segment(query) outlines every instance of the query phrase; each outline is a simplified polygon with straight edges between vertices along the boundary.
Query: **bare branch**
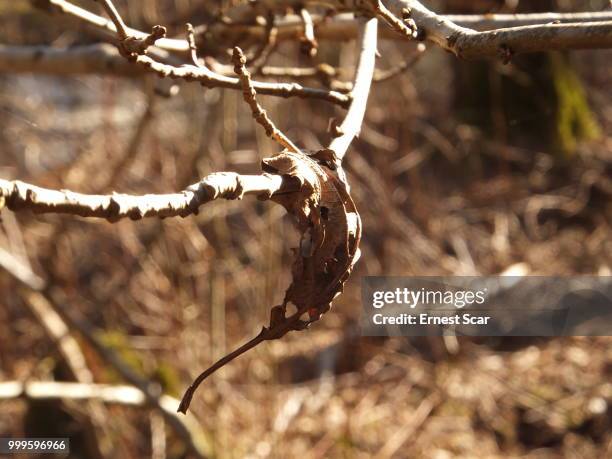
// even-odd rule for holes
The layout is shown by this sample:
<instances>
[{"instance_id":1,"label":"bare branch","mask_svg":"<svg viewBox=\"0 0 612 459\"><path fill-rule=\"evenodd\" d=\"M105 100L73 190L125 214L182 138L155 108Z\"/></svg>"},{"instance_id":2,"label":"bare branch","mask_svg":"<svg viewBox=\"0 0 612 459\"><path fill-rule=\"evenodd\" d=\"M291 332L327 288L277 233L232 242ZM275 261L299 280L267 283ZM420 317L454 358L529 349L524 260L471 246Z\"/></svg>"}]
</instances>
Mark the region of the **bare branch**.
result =
<instances>
[{"instance_id":1,"label":"bare branch","mask_svg":"<svg viewBox=\"0 0 612 459\"><path fill-rule=\"evenodd\" d=\"M212 88L217 87L232 89L243 89L239 79L218 74L206 68L185 65L181 67L177 67L158 62L148 56L138 56L135 62L160 76L199 82L204 86ZM345 94L335 91L329 91L321 89L305 87L297 83L273 83L253 81L252 85L259 94L270 95L288 98L293 97L321 99L345 107L349 106L351 98Z\"/></svg>"},{"instance_id":2,"label":"bare branch","mask_svg":"<svg viewBox=\"0 0 612 459\"><path fill-rule=\"evenodd\" d=\"M79 7L65 0L45 0L36 2L36 5L40 6L53 12L66 14L95 27L99 30L103 30L108 37L114 37L118 32L114 23L110 20ZM156 47L170 51L185 52L189 51L187 40L163 38L156 41ZM137 38L142 39L146 38L149 34L143 32L129 27L125 26L124 31L127 35Z\"/></svg>"},{"instance_id":3,"label":"bare branch","mask_svg":"<svg viewBox=\"0 0 612 459\"><path fill-rule=\"evenodd\" d=\"M135 65L121 56L116 47L106 43L60 48L45 45L27 46L12 46L0 44L0 73L35 73L55 75L68 75L91 74L112 75L120 77L138 77L148 74L149 70L145 66ZM319 64L315 67L287 67L265 66L260 68L257 72L263 78L288 78L300 80L315 79L320 81L327 86L332 85L336 91L345 90L332 84L332 80L338 76L338 70L326 64ZM210 71L215 75L226 77L234 74L232 65L224 65L207 58L205 62L211 62ZM350 97L345 95L340 104L332 91L331 97L341 105L348 104ZM261 93L265 94L272 90L267 87L261 88L261 83L255 82L254 87L259 88ZM276 87L284 88L285 84L276 83ZM198 59L198 66L202 67L201 63L202 59ZM308 93L311 88L301 88ZM315 92L322 90L313 88Z\"/></svg>"},{"instance_id":4,"label":"bare branch","mask_svg":"<svg viewBox=\"0 0 612 459\"><path fill-rule=\"evenodd\" d=\"M352 93L353 99L346 116L340 127L341 135L333 140L329 146L334 152L338 161L341 162L346 153L351 142L359 133L365 112L372 79L374 74L377 44L377 30L378 22L376 18L366 20L361 39L359 60L355 77L355 81Z\"/></svg>"},{"instance_id":5,"label":"bare branch","mask_svg":"<svg viewBox=\"0 0 612 459\"><path fill-rule=\"evenodd\" d=\"M276 127L263 108L258 103L256 99L256 92L253 87L249 71L245 68L246 59L242 51L239 47L234 47L232 60L233 60L235 73L238 74L242 84L244 99L251 109L254 118L260 125L264 127L266 134L277 142L283 147L296 153L300 151L298 147L281 131Z\"/></svg>"},{"instance_id":6,"label":"bare branch","mask_svg":"<svg viewBox=\"0 0 612 459\"><path fill-rule=\"evenodd\" d=\"M277 34L277 30L275 26L275 18L273 14L268 14L266 21L266 30L265 39L256 52L252 56L248 58L249 64L252 66L254 75L258 75L275 49L277 42L276 38Z\"/></svg>"},{"instance_id":7,"label":"bare branch","mask_svg":"<svg viewBox=\"0 0 612 459\"><path fill-rule=\"evenodd\" d=\"M448 20L459 26L467 27L477 30L486 30L529 25L541 25L549 23L576 23L608 21L612 21L612 11L568 13L499 14L475 15L438 15L443 19ZM313 23L314 33L319 40L342 41L354 39L358 36L358 21L352 12L335 14L332 18L319 15L311 15ZM218 23L207 26L204 33L207 40L214 43L229 41L236 43L241 40L255 42L265 39L265 27L256 23L236 22L238 23ZM276 19L277 41L299 41L303 35L303 23L300 15L287 15ZM379 35L381 39L400 40L406 39L402 35L388 28L381 28ZM394 11L401 15L402 7ZM201 29L196 26L196 32Z\"/></svg>"},{"instance_id":8,"label":"bare branch","mask_svg":"<svg viewBox=\"0 0 612 459\"><path fill-rule=\"evenodd\" d=\"M95 0L102 5L110 19L111 19L114 25L118 35L121 40L125 40L130 36L127 31L127 27L123 21L112 1L108 0Z\"/></svg>"},{"instance_id":9,"label":"bare branch","mask_svg":"<svg viewBox=\"0 0 612 459\"><path fill-rule=\"evenodd\" d=\"M221 172L211 174L179 193L169 194L151 194L136 196L123 194L101 195L90 195L77 193L67 190L60 191L42 188L19 181L9 181L0 179L0 209L5 205L13 211L30 210L36 213L62 213L88 217L102 218L112 222L123 218L140 219L146 217L161 217L186 216L197 213L200 206L215 199L241 199L243 195L252 194L266 198L290 186L282 177L273 174L249 175L241 175L231 172Z\"/></svg>"},{"instance_id":10,"label":"bare branch","mask_svg":"<svg viewBox=\"0 0 612 459\"><path fill-rule=\"evenodd\" d=\"M130 60L163 77L179 78L189 81L198 81L205 87L221 87L235 89L242 89L242 83L236 78L224 77L204 67L192 66L184 66L178 67L160 62L144 54L148 46L152 45L156 40L165 35L165 29L161 26L154 26L152 33L141 39L129 36L121 40L118 47L121 53L125 55ZM319 98L345 106L351 101L349 96L337 92L311 88L305 88L296 83L272 83L252 82L252 86L260 93L285 97L293 96ZM118 16L116 9L109 7L108 11L114 16ZM104 0L111 4L110 0ZM120 21L115 18L115 22Z\"/></svg>"},{"instance_id":11,"label":"bare branch","mask_svg":"<svg viewBox=\"0 0 612 459\"><path fill-rule=\"evenodd\" d=\"M385 20L388 24L402 35L409 39L417 38L417 27L414 21L409 16L408 10L402 10L402 14L401 18L397 16L387 9L385 5L379 0L374 2L374 9L377 15Z\"/></svg>"},{"instance_id":12,"label":"bare branch","mask_svg":"<svg viewBox=\"0 0 612 459\"><path fill-rule=\"evenodd\" d=\"M196 46L194 29L192 24L188 23L186 24L187 32L187 39L189 46L192 63L196 66L201 67L201 64L198 55L197 46Z\"/></svg>"},{"instance_id":13,"label":"bare branch","mask_svg":"<svg viewBox=\"0 0 612 459\"><path fill-rule=\"evenodd\" d=\"M405 10L409 11L419 30L419 36L433 42L460 57L468 59L472 58L501 56L506 60L519 53L555 50L594 48L612 48L612 21L562 24L539 24L480 32L460 26L449 20L431 11L415 0L385 0L396 15Z\"/></svg>"},{"instance_id":14,"label":"bare branch","mask_svg":"<svg viewBox=\"0 0 612 459\"><path fill-rule=\"evenodd\" d=\"M576 23L591 22L612 21L612 11L595 11L593 12L557 13L553 12L541 13L513 14L496 14L474 15L449 15L443 16L448 20L464 27L469 27L478 30L486 30L553 23Z\"/></svg>"},{"instance_id":15,"label":"bare branch","mask_svg":"<svg viewBox=\"0 0 612 459\"><path fill-rule=\"evenodd\" d=\"M436 16L460 26L469 27L476 30L486 30L529 25L541 25L549 23L575 23L612 21L612 11L603 11L599 12L510 14L462 15ZM352 13L336 14L332 19L322 16L312 15L315 35L320 39L335 40L347 40L356 38L358 34L358 23ZM238 22L234 24L214 24L206 29L206 35L213 42L234 41L246 38L256 41L265 40L266 27L255 23L248 25L244 22ZM37 6L46 3L49 10L74 17L104 31L108 37L114 36L117 31L112 21L81 8L65 0L46 0L37 2ZM305 31L300 15L288 15L275 21L276 37L277 42L290 40L299 41ZM183 39L162 38L156 42L156 47L169 51L185 53L189 51L188 41ZM380 32L382 39L402 39L402 36L384 27ZM408 0L384 0L390 4L400 4L396 10L399 17L403 8L407 7ZM144 38L149 34L126 26L126 33L137 38ZM277 2L281 4L288 2Z\"/></svg>"},{"instance_id":16,"label":"bare branch","mask_svg":"<svg viewBox=\"0 0 612 459\"><path fill-rule=\"evenodd\" d=\"M110 74L120 76L138 76L147 72L144 68L133 65L120 55L116 48L109 44L102 44L79 46L68 48L56 48L48 46L16 46L0 45L0 73L38 73L60 75L89 74Z\"/></svg>"}]
</instances>

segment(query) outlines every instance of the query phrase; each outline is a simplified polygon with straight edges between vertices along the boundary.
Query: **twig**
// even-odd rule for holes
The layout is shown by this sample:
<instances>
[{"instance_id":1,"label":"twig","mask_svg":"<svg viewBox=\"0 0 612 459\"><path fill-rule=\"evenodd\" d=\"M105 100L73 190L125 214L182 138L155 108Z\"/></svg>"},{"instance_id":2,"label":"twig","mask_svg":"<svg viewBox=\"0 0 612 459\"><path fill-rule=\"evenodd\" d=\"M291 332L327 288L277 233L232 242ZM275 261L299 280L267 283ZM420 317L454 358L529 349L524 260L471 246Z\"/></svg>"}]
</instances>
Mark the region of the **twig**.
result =
<instances>
[{"instance_id":1,"label":"twig","mask_svg":"<svg viewBox=\"0 0 612 459\"><path fill-rule=\"evenodd\" d=\"M112 21L115 26L118 35L121 40L125 40L130 36L127 31L127 27L123 21L112 1L108 0L95 0L101 4Z\"/></svg>"},{"instance_id":2,"label":"twig","mask_svg":"<svg viewBox=\"0 0 612 459\"><path fill-rule=\"evenodd\" d=\"M112 222L123 218L140 219L146 217L161 217L186 216L197 213L200 206L215 199L239 199L248 194L268 197L286 187L291 187L281 176L266 173L259 175L241 175L231 172L221 172L211 174L179 193L169 194L151 194L139 196L122 194L102 195L90 195L77 193L67 190L52 190L39 187L19 181L9 181L0 179L0 209L5 205L13 211L30 210L36 213L62 213L88 217L102 218Z\"/></svg>"},{"instance_id":3,"label":"twig","mask_svg":"<svg viewBox=\"0 0 612 459\"><path fill-rule=\"evenodd\" d=\"M93 26L99 30L103 30L107 36L111 37L118 33L116 26L112 21L73 4L65 0L41 0L36 2L37 6L44 8L52 12L61 13L68 15ZM184 52L189 51L187 40L162 38L156 41L156 47L169 51ZM125 26L123 31L128 35L136 38L143 39L150 34Z\"/></svg>"},{"instance_id":4,"label":"twig","mask_svg":"<svg viewBox=\"0 0 612 459\"><path fill-rule=\"evenodd\" d=\"M408 69L414 66L419 59L423 56L426 49L425 44L419 43L417 47L414 55L407 59L397 66L384 71L379 71L375 72L372 82L376 83L383 82L393 78Z\"/></svg>"},{"instance_id":5,"label":"twig","mask_svg":"<svg viewBox=\"0 0 612 459\"><path fill-rule=\"evenodd\" d=\"M306 8L302 8L300 11L300 16L303 22L304 30L304 34L301 41L306 54L312 57L316 56L318 49L318 44L315 35L313 22L312 17Z\"/></svg>"},{"instance_id":6,"label":"twig","mask_svg":"<svg viewBox=\"0 0 612 459\"><path fill-rule=\"evenodd\" d=\"M153 59L148 56L138 56L135 61L138 64L162 77L167 77L189 81L197 81L206 87L218 87L232 89L242 89L241 83L239 79L225 76L217 74L206 68L200 68L193 66L176 67L171 65L164 64ZM312 98L324 100L346 107L350 104L350 97L342 93L313 88L304 87L296 83L270 83L253 81L252 85L258 93L268 95L284 97L289 97Z\"/></svg>"},{"instance_id":7,"label":"twig","mask_svg":"<svg viewBox=\"0 0 612 459\"><path fill-rule=\"evenodd\" d=\"M254 55L247 59L252 67L252 75L258 75L265 64L276 47L277 39L276 41L277 34L277 30L275 26L275 16L270 12L267 17L266 22L266 30L264 43L260 46Z\"/></svg>"},{"instance_id":8,"label":"twig","mask_svg":"<svg viewBox=\"0 0 612 459\"><path fill-rule=\"evenodd\" d=\"M378 22L376 18L371 18L365 23L360 44L360 54L352 93L353 99L346 116L340 127L341 135L333 140L329 146L329 149L333 150L340 164L347 151L350 144L360 131L366 108L371 84L374 73L377 43L377 30Z\"/></svg>"},{"instance_id":9,"label":"twig","mask_svg":"<svg viewBox=\"0 0 612 459\"><path fill-rule=\"evenodd\" d=\"M166 29L158 25L153 26L151 33L141 38L129 35L125 24L118 11L111 0L95 0L102 4L107 14L115 26L119 40L118 48L122 54L129 58L135 58L135 56L144 54L148 48L154 45L156 41L166 36Z\"/></svg>"},{"instance_id":10,"label":"twig","mask_svg":"<svg viewBox=\"0 0 612 459\"><path fill-rule=\"evenodd\" d=\"M409 39L417 38L417 32L418 34L416 23L409 16L409 10L403 10L401 18L397 16L387 9L385 5L379 0L375 0L375 4L374 8L377 15L384 19L391 27Z\"/></svg>"},{"instance_id":11,"label":"twig","mask_svg":"<svg viewBox=\"0 0 612 459\"><path fill-rule=\"evenodd\" d=\"M198 54L197 48L195 40L195 34L193 26L190 22L186 24L187 32L187 39L190 51L191 60L194 65L200 67L202 66L199 59Z\"/></svg>"},{"instance_id":12,"label":"twig","mask_svg":"<svg viewBox=\"0 0 612 459\"><path fill-rule=\"evenodd\" d=\"M122 77L139 77L150 72L143 66L134 65L119 54L115 46L105 43L59 48L41 45L31 46L12 46L0 44L0 72L8 74L33 73L56 75L101 74ZM328 87L333 84L340 71L327 64L319 64L313 67L285 67L269 66L257 67L262 64L261 59L254 66L252 74L257 74L265 78L290 78L294 80L316 79ZM210 69L219 76L234 76L233 66L220 64L207 56L206 62L210 64ZM202 59L197 59L198 66L202 67Z\"/></svg>"},{"instance_id":13,"label":"twig","mask_svg":"<svg viewBox=\"0 0 612 459\"><path fill-rule=\"evenodd\" d=\"M115 47L107 44L100 44L66 48L55 48L47 46L14 46L0 45L0 73L38 73L58 75L87 74L95 73L122 76L139 76L152 72L162 77L167 76L188 81L198 81L203 85L210 88L219 87L237 90L243 89L238 79L214 72L204 67L188 66L178 67L164 64L148 56L139 56L135 61L140 65L135 65L120 55ZM295 97L321 99L345 107L350 104L350 96L336 91L305 87L297 83L273 83L253 81L253 86L259 94L283 97ZM262 73L266 76L273 76L274 67L269 75L264 66ZM232 69L227 65L227 72Z\"/></svg>"},{"instance_id":14,"label":"twig","mask_svg":"<svg viewBox=\"0 0 612 459\"><path fill-rule=\"evenodd\" d=\"M256 92L252 84L250 74L245 65L246 59L242 51L239 47L234 47L233 52L232 60L234 64L234 71L239 77L242 84L244 99L251 109L254 118L260 125L264 127L266 134L285 148L296 153L299 152L298 147L281 131L276 127L263 108L259 104L256 99Z\"/></svg>"},{"instance_id":15,"label":"twig","mask_svg":"<svg viewBox=\"0 0 612 459\"><path fill-rule=\"evenodd\" d=\"M50 338L56 343L59 350L74 378L81 383L89 383L93 382L93 377L86 363L84 355L78 343L72 336L67 325L40 293L46 286L45 280L34 273L31 268L20 260L14 255L0 248L0 267L4 269L31 291L25 296L26 302Z\"/></svg>"},{"instance_id":16,"label":"twig","mask_svg":"<svg viewBox=\"0 0 612 459\"><path fill-rule=\"evenodd\" d=\"M509 14L465 15L439 16L459 26L469 27L478 30L484 30L552 23L574 23L612 21L612 11L603 11L599 12ZM312 15L316 35L321 39L334 40L345 40L354 39L358 34L358 24L352 13L336 14L331 20L323 16ZM45 0L36 2L37 5L46 5L49 10L62 13L76 18L104 31L109 36L116 33L116 28L111 21L77 6L65 0ZM240 22L235 24L217 23L207 29L209 36L212 42L219 40L222 34L224 40L234 41L241 39L265 40L265 26L248 24ZM280 19L275 21L276 41L297 40L303 35L303 23L300 15L288 15ZM156 41L156 47L173 52L189 52L188 40L180 39L164 38ZM381 37L388 39L401 39L402 36L382 28ZM143 38L149 34L127 27L127 33L138 38ZM400 13L405 4L397 10Z\"/></svg>"},{"instance_id":17,"label":"twig","mask_svg":"<svg viewBox=\"0 0 612 459\"><path fill-rule=\"evenodd\" d=\"M154 26L151 34L146 35L142 38L131 36L124 38L119 34L120 41L118 46L121 53L125 55L129 60L162 77L168 77L200 82L204 87L221 87L233 89L242 89L241 82L236 78L232 78L220 75L204 67L190 66L183 66L179 67L162 63L151 57L143 54L147 48L165 35L165 29L161 26ZM274 83L252 82L252 85L258 93L286 97L297 96L323 99L347 107L351 100L347 95L336 92L304 87L296 83ZM120 15L115 8L106 9L112 15L114 23L123 20L115 18ZM107 3L112 4L111 0L103 0Z\"/></svg>"}]
</instances>

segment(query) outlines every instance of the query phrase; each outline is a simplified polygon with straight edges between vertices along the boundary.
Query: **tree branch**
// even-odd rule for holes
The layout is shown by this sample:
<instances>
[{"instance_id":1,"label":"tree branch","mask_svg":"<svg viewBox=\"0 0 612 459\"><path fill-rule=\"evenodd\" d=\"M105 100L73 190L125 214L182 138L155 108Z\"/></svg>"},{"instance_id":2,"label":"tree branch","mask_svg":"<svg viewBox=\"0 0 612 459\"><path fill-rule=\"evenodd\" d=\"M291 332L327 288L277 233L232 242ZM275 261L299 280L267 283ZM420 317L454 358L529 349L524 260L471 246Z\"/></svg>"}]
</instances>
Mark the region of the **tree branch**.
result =
<instances>
[{"instance_id":1,"label":"tree branch","mask_svg":"<svg viewBox=\"0 0 612 459\"><path fill-rule=\"evenodd\" d=\"M134 65L119 54L115 46L105 43L57 48L52 46L38 45L30 46L26 45L16 46L0 44L0 72L8 74L35 73L54 75L73 75L90 74L111 75L121 77L139 77L149 73L145 67ZM266 66L260 68L257 73L264 78L288 78L300 80L314 79L326 84L338 77L338 70L326 64L319 64L314 67L288 67ZM225 76L235 75L232 66L215 62L209 66L216 75ZM351 100L347 95L347 102ZM304 88L307 92L310 88Z\"/></svg>"},{"instance_id":2,"label":"tree branch","mask_svg":"<svg viewBox=\"0 0 612 459\"><path fill-rule=\"evenodd\" d=\"M468 59L501 56L506 60L519 53L558 50L612 47L612 21L562 24L539 24L480 32L459 25L431 11L415 0L386 0L394 14L401 16L403 10L408 10L419 30L419 36L432 42L460 57Z\"/></svg>"},{"instance_id":3,"label":"tree branch","mask_svg":"<svg viewBox=\"0 0 612 459\"><path fill-rule=\"evenodd\" d=\"M251 77L249 72L246 68L246 59L242 51L239 47L234 47L232 60L234 64L234 71L239 76L242 86L244 99L251 109L253 117L261 126L263 126L267 135L278 143L284 148L296 153L300 151L298 147L281 131L276 127L263 108L259 104L256 99L256 92L253 87Z\"/></svg>"},{"instance_id":4,"label":"tree branch","mask_svg":"<svg viewBox=\"0 0 612 459\"><path fill-rule=\"evenodd\" d=\"M151 194L136 196L123 194L101 195L90 195L77 193L67 190L58 191L39 187L19 181L9 181L0 179L0 210L5 205L13 211L30 210L36 213L62 213L88 217L102 218L112 222L128 217L134 220L146 217L161 217L186 216L197 213L200 206L215 199L241 199L244 195L253 194L267 199L275 193L289 189L293 186L288 180L278 175L264 173L260 175L241 175L231 172L220 172L211 174L179 193L169 194Z\"/></svg>"},{"instance_id":5,"label":"tree branch","mask_svg":"<svg viewBox=\"0 0 612 459\"><path fill-rule=\"evenodd\" d=\"M529 25L539 25L556 22L565 23L572 23L612 21L612 11L600 12L560 13L504 14L470 15L441 15L441 17L454 23L459 26L467 27L477 30L486 30ZM261 41L265 39L265 26L255 23L217 23L204 27L196 27L196 33L200 33L207 43L236 43L240 41ZM315 35L319 40L340 41L354 39L358 37L358 21L353 13L338 13L332 17L311 14ZM276 41L299 41L305 31L300 15L289 14L274 20L277 31ZM406 38L388 28L380 28L379 35L380 39L403 40Z\"/></svg>"},{"instance_id":6,"label":"tree branch","mask_svg":"<svg viewBox=\"0 0 612 459\"><path fill-rule=\"evenodd\" d=\"M335 138L328 147L333 150L338 161L341 162L346 153L351 142L360 132L367 104L371 84L374 74L377 44L377 39L378 21L375 17L367 20L363 28L360 46L360 54L352 93L353 99L346 116L340 127L341 135Z\"/></svg>"},{"instance_id":7,"label":"tree branch","mask_svg":"<svg viewBox=\"0 0 612 459\"><path fill-rule=\"evenodd\" d=\"M65 14L95 27L99 30L104 31L107 37L112 38L116 36L118 32L115 24L110 20L79 7L65 0L41 0L36 2L36 5L51 12ZM189 47L186 40L179 39L161 38L156 41L156 47L169 51L182 52L189 52ZM136 38L143 39L150 34L128 27L124 25L123 31L128 35Z\"/></svg>"},{"instance_id":8,"label":"tree branch","mask_svg":"<svg viewBox=\"0 0 612 459\"><path fill-rule=\"evenodd\" d=\"M506 28L554 23L576 23L593 22L612 21L612 11L595 11L593 12L557 13L553 12L517 14L495 14L473 15L445 15L444 18L460 26L472 28L476 30L483 31L502 28Z\"/></svg>"},{"instance_id":9,"label":"tree branch","mask_svg":"<svg viewBox=\"0 0 612 459\"><path fill-rule=\"evenodd\" d=\"M147 71L152 72L160 76L199 82L206 87L218 87L241 90L242 86L239 79L217 74L209 69L192 65L177 66L164 63L150 56L144 55L145 50L154 43L158 45L165 33L165 29L160 26L154 26L151 34L145 34L125 26L121 26L124 22L110 0L102 0L106 10L112 17L112 21L101 22L90 13L75 6L64 0L48 0L52 5L63 8L62 11L68 11L78 17L103 27L107 30L117 30L119 41L118 47L121 53ZM290 97L313 98L325 100L346 107L350 102L350 97L338 92L304 87L296 83L270 83L253 81L252 85L258 93L283 97ZM185 51L191 51L188 41L184 39Z\"/></svg>"},{"instance_id":10,"label":"tree branch","mask_svg":"<svg viewBox=\"0 0 612 459\"><path fill-rule=\"evenodd\" d=\"M68 48L56 48L49 46L12 46L0 44L0 73L37 73L59 75L92 74L108 74L120 76L138 76L147 73L143 67L135 66L121 56L115 47L109 44L103 43L92 45L79 46Z\"/></svg>"}]
</instances>

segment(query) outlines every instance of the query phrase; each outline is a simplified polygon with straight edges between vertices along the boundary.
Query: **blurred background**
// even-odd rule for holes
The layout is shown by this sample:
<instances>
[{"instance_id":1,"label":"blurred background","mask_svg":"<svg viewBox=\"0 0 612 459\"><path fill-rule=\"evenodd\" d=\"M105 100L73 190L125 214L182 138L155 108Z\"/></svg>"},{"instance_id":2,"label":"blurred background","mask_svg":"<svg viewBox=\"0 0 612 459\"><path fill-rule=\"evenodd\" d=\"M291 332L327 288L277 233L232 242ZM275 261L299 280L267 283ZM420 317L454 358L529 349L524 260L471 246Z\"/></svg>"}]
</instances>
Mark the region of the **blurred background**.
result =
<instances>
[{"instance_id":1,"label":"blurred background","mask_svg":"<svg viewBox=\"0 0 612 459\"><path fill-rule=\"evenodd\" d=\"M188 418L173 418L174 401L201 370L257 333L290 283L291 252L299 237L280 206L251 199L208 203L196 217L110 222L67 216L1 212L0 250L0 276L0 437L71 437L71 458L109 457L332 458L570 457L599 458L612 457L612 351L610 338L518 339L362 338L359 331L361 277L372 275L485 275L511 272L522 275L612 274L612 54L610 50L518 56L508 65L490 61L463 62L431 46L413 66L391 79L374 84L361 136L350 148L345 166L363 222L362 258L333 309L310 329L258 347L215 374L196 392ZM259 172L261 159L279 151L252 119L241 93L179 82L179 92L171 97L157 78L98 75L44 75L0 72L0 177L88 193L161 193L179 190L214 171ZM59 14L51 16L25 0L0 0L1 44L71 46L99 42L99 37L84 25ZM271 117L297 144L312 149L328 144L329 118L342 119L343 111L323 101L259 97ZM184 22L203 24L222 3L202 0L115 1L127 23L142 30L164 23L172 36L184 36ZM610 6L608 1L522 0L448 0L427 3L439 13L598 11ZM68 389L70 397L11 395L10 388L23 381L81 382L145 388L152 396L149 406L125 387L104 402ZM280 43L269 64L307 66L323 61L346 70L349 82L356 57L354 43L322 42L314 60L300 52L300 43ZM378 68L391 69L416 52L414 44L384 40L379 46ZM102 15L94 1L75 2Z\"/></svg>"}]
</instances>

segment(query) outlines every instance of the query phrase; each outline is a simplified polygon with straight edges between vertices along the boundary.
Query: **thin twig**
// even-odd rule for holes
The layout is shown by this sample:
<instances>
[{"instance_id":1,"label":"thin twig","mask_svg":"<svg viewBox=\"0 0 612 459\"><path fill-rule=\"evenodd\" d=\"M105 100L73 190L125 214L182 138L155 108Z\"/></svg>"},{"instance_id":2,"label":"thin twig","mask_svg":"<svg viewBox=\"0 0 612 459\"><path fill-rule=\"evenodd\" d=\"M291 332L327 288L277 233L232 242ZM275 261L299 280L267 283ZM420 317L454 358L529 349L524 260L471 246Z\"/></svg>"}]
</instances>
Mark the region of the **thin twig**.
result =
<instances>
[{"instance_id":1,"label":"thin twig","mask_svg":"<svg viewBox=\"0 0 612 459\"><path fill-rule=\"evenodd\" d=\"M402 11L402 18L397 16L387 9L385 5L380 0L376 0L374 8L376 12L376 14L382 18L393 28L408 39L412 39L417 38L417 32L418 34L416 23L409 17L409 13L406 11Z\"/></svg>"},{"instance_id":2,"label":"thin twig","mask_svg":"<svg viewBox=\"0 0 612 459\"><path fill-rule=\"evenodd\" d=\"M267 136L279 143L283 147L293 152L299 152L299 148L281 131L276 127L265 111L258 103L256 97L256 91L253 87L249 71L246 68L246 59L242 51L239 47L234 47L233 52L232 60L234 64L234 72L238 75L242 85L244 99L251 109L254 118L260 125L264 127Z\"/></svg>"},{"instance_id":3,"label":"thin twig","mask_svg":"<svg viewBox=\"0 0 612 459\"><path fill-rule=\"evenodd\" d=\"M95 14L85 9L79 7L65 0L43 0L35 3L36 5L47 9L52 12L63 13L95 27L99 30L104 31L105 35L109 37L115 36L118 32L116 27L112 20L103 17ZM163 38L156 41L156 47L169 51L180 52L187 52L189 49L187 41L183 39L177 39ZM124 32L128 35L136 38L143 39L150 34L125 26Z\"/></svg>"},{"instance_id":4,"label":"thin twig","mask_svg":"<svg viewBox=\"0 0 612 459\"><path fill-rule=\"evenodd\" d=\"M135 61L138 64L162 77L167 77L189 81L197 81L206 87L218 87L232 89L242 89L241 81L237 78L233 78L218 74L206 68L200 68L193 66L187 66L177 67L159 62L148 56L138 56ZM330 91L314 88L308 88L296 83L270 83L253 81L252 85L258 93L268 95L284 97L289 97L312 98L324 100L337 104L343 107L347 107L350 103L351 98L345 94L334 91Z\"/></svg>"},{"instance_id":5,"label":"thin twig","mask_svg":"<svg viewBox=\"0 0 612 459\"><path fill-rule=\"evenodd\" d=\"M127 39L130 35L128 34L127 27L123 21L112 1L108 0L95 0L102 5L110 19L111 19L116 28L117 34L121 40Z\"/></svg>"},{"instance_id":6,"label":"thin twig","mask_svg":"<svg viewBox=\"0 0 612 459\"><path fill-rule=\"evenodd\" d=\"M340 127L341 135L333 140L329 146L329 149L333 150L336 156L338 162L341 162L347 151L350 144L360 131L366 108L371 84L374 73L377 43L377 30L378 22L375 17L366 21L363 31L360 46L360 54L352 93L353 99L346 116Z\"/></svg>"},{"instance_id":7,"label":"thin twig","mask_svg":"<svg viewBox=\"0 0 612 459\"><path fill-rule=\"evenodd\" d=\"M275 18L274 14L270 12L267 17L266 22L266 33L264 42L252 56L248 58L249 64L252 68L252 75L258 75L263 67L264 66L276 47L277 39L276 41L277 34L277 30L275 26Z\"/></svg>"},{"instance_id":8,"label":"thin twig","mask_svg":"<svg viewBox=\"0 0 612 459\"><path fill-rule=\"evenodd\" d=\"M187 32L187 39L189 46L192 63L196 66L201 67L202 65L199 58L196 44L195 39L195 34L193 26L190 22L186 24Z\"/></svg>"},{"instance_id":9,"label":"thin twig","mask_svg":"<svg viewBox=\"0 0 612 459\"><path fill-rule=\"evenodd\" d=\"M118 46L121 52L132 61L149 71L160 76L199 82L206 87L220 87L232 89L242 89L241 82L236 78L232 78L220 75L204 67L190 66L176 66L163 63L151 56L143 55L147 48L165 36L165 29L161 26L154 26L150 34L129 35L126 39L119 35L120 41ZM338 92L304 87L296 83L270 83L253 81L252 85L258 93L283 97L290 97L315 98L329 101L345 107L350 103L350 97ZM120 15L114 7L111 14L116 17ZM132 29L127 28L127 34L131 33ZM189 50L189 43L185 41ZM111 4L110 0L104 0Z\"/></svg>"},{"instance_id":10,"label":"thin twig","mask_svg":"<svg viewBox=\"0 0 612 459\"><path fill-rule=\"evenodd\" d=\"M300 16L303 22L304 30L304 34L301 41L306 54L312 57L316 56L318 49L318 44L315 35L314 26L313 22L312 17L306 8L302 8L300 11Z\"/></svg>"},{"instance_id":11,"label":"thin twig","mask_svg":"<svg viewBox=\"0 0 612 459\"><path fill-rule=\"evenodd\" d=\"M394 67L384 71L376 71L372 80L374 83L378 83L386 81L393 78L408 69L414 66L420 59L424 54L426 47L424 43L419 43L416 48L415 54L398 65Z\"/></svg>"}]
</instances>

